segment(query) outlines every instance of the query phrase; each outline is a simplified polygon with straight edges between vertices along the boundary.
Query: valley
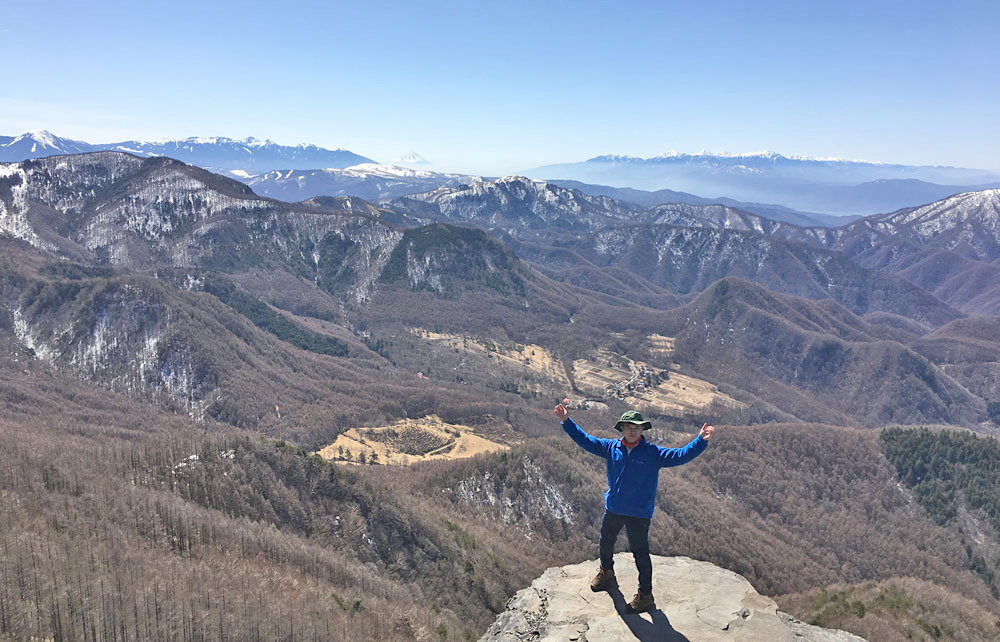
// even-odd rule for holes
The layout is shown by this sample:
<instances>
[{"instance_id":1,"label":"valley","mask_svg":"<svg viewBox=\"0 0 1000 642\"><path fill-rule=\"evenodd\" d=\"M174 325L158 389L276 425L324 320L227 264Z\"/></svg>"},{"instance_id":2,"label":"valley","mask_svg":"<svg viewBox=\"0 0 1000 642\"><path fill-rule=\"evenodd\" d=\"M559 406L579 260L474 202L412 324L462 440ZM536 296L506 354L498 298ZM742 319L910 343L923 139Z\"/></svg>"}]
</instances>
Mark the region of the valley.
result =
<instances>
[{"instance_id":1,"label":"valley","mask_svg":"<svg viewBox=\"0 0 1000 642\"><path fill-rule=\"evenodd\" d=\"M7 2L0 25L4 91L0 98L0 642L1000 642L1000 118L1000 2L483 2L131 3ZM615 582L590 588L607 557L607 526L625 523L613 546ZM650 597L642 552L646 540L654 567Z\"/></svg>"},{"instance_id":2,"label":"valley","mask_svg":"<svg viewBox=\"0 0 1000 642\"><path fill-rule=\"evenodd\" d=\"M702 558L746 576L760 592L785 598L794 612L856 631L893 631L887 641L922 635L918 620L973 642L933 600L948 600L976 632L1000 616L1000 561L984 442L936 442L938 428L910 444L886 427L940 425L959 434L997 434L999 346L992 288L949 292L955 279L992 274L998 232L987 224L1000 206L992 190L829 229L772 221L719 204L637 205L517 177L449 184L372 203L346 196L293 204L260 197L245 185L175 160L103 151L0 165L0 447L0 518L14 530L1 534L0 639L115 639L89 629L101 617L136 640L154 629L162 640L184 640L224 629L224 639L332 639L475 640L510 596L548 567L594 558L606 479L602 462L572 445L550 413L554 403L568 395L574 420L594 435L615 439L614 423L625 409L638 408L655 426L648 436L662 446L683 446L704 422L719 427L710 449L690 466L664 472L650 541L659 552ZM103 581L129 587L120 604L97 603ZM846 620L831 596L865 606L864 622ZM961 447L963 477L948 478L947 450ZM887 616L880 604L902 592L913 604ZM171 620L157 620L153 603L170 610Z\"/></svg>"}]
</instances>

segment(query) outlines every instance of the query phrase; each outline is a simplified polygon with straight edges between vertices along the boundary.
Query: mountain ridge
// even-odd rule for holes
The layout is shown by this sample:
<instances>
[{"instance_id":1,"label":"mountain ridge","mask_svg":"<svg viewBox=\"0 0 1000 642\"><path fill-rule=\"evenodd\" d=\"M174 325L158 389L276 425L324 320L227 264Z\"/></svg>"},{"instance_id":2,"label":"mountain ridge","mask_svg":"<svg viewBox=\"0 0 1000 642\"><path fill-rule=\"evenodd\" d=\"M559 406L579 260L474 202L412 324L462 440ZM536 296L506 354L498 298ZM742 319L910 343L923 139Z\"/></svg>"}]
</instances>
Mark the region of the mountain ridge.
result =
<instances>
[{"instance_id":1,"label":"mountain ridge","mask_svg":"<svg viewBox=\"0 0 1000 642\"><path fill-rule=\"evenodd\" d=\"M307 169L317 167L342 167L375 161L344 149L331 150L309 144L289 146L250 137L241 140L222 137L192 137L151 142L135 140L96 144L62 138L43 130L26 133L0 144L0 162L13 162L59 154L71 154L98 151L121 151L144 157L165 156L200 166L218 167L230 170L265 171L282 167L293 169Z\"/></svg>"},{"instance_id":2,"label":"mountain ridge","mask_svg":"<svg viewBox=\"0 0 1000 642\"><path fill-rule=\"evenodd\" d=\"M843 255L753 232L712 228L708 224L752 225L763 220L718 206L684 206L705 213L704 227L609 225L638 214L610 200L513 176L452 191L443 187L420 204L453 213L450 222L400 229L386 223L386 210L352 198L336 202L338 210L260 199L244 184L168 159L143 159L118 152L98 152L77 157L63 156L0 166L0 227L47 252L91 266L177 274L174 287L204 281L217 271L263 303L322 319L388 353L379 340L415 327L456 334L470 327L524 343L538 342L570 362L608 343L607 334L621 331L623 321L676 337L676 362L701 379L741 388L748 377L762 385L743 389L743 400L762 401L765 414L871 425L885 418L897 421L948 421L972 426L984 418L985 402L904 344L961 315L906 281L855 266ZM528 248L533 260L558 253L571 280L560 283L526 263L485 231L456 224L493 224L548 245ZM861 385L863 370L885 371L888 379L913 377L913 390L928 392L922 402L897 392L905 407ZM704 304L724 287L733 292L729 315L747 322L700 337L692 325L676 322L680 314L692 315L708 328L721 323ZM771 293L759 286L734 285L733 275L750 277L770 287L821 300L813 301ZM614 269L612 288L591 285L607 267ZM869 323L858 314L909 319L905 329L885 318ZM819 367L826 352L843 357L828 370ZM506 244L523 254L529 243L501 236ZM778 224L791 235L811 231L788 224ZM735 374L717 370L720 362L736 363ZM842 379L842 396L823 397ZM765 360L775 347L774 336L784 337L780 348ZM520 391L510 379L496 383ZM666 310L643 307L646 300ZM837 230L813 230L835 236Z\"/></svg>"}]
</instances>

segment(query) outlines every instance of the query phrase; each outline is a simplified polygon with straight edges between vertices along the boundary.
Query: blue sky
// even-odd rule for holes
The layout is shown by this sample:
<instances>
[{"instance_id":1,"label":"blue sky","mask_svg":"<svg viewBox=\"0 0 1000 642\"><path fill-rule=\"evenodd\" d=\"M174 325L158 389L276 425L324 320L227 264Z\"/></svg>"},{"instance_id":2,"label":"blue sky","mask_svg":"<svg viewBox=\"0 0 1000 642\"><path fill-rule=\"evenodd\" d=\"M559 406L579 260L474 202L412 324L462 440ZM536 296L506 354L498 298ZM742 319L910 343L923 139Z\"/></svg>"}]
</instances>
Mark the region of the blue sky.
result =
<instances>
[{"instance_id":1,"label":"blue sky","mask_svg":"<svg viewBox=\"0 0 1000 642\"><path fill-rule=\"evenodd\" d=\"M434 162L432 169L500 174L550 163L581 160L604 153L652 156L669 150L750 152L768 149L788 155L830 156L912 164L940 164L1000 170L1000 5L996 1L909 2L470 2L167 2L6 2L0 22L0 134L15 135L34 128L92 142L218 135L342 147L385 162L413 149Z\"/></svg>"}]
</instances>

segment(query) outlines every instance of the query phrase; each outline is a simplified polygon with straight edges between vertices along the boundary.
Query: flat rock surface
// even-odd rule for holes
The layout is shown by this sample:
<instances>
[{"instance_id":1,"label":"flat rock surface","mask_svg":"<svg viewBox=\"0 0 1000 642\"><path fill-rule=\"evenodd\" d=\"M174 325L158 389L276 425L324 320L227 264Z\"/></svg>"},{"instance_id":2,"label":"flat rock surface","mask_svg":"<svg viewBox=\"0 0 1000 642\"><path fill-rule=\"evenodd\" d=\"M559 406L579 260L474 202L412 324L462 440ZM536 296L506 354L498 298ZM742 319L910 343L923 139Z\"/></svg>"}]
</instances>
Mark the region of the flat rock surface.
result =
<instances>
[{"instance_id":1,"label":"flat rock surface","mask_svg":"<svg viewBox=\"0 0 1000 642\"><path fill-rule=\"evenodd\" d=\"M865 642L862 638L843 632L808 625L778 611L774 601L757 593L744 577L711 564L686 558L653 556L653 592L655 604L650 612L629 615L625 607L636 591L637 573L631 553L620 553L614 557L617 585L604 592L592 593L588 584L598 568L598 562L594 561L548 569L527 588L520 591L508 602L507 609L481 638L479 642L606 642L624 640L683 642L745 641L750 642Z\"/></svg>"}]
</instances>

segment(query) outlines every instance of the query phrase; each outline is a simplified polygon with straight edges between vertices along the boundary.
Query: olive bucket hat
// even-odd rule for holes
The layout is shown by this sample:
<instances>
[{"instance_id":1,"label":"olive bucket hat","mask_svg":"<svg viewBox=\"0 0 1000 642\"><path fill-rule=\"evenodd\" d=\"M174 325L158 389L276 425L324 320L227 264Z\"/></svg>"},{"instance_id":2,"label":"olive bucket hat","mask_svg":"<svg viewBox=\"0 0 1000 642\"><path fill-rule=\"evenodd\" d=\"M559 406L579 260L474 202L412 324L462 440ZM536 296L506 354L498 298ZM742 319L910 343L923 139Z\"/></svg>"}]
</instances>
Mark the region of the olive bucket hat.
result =
<instances>
[{"instance_id":1,"label":"olive bucket hat","mask_svg":"<svg viewBox=\"0 0 1000 642\"><path fill-rule=\"evenodd\" d=\"M622 432L622 424L627 423L638 424L643 431L651 428L651 423L644 420L643 416L638 411L630 410L623 413L620 419L615 425L615 429Z\"/></svg>"}]
</instances>

